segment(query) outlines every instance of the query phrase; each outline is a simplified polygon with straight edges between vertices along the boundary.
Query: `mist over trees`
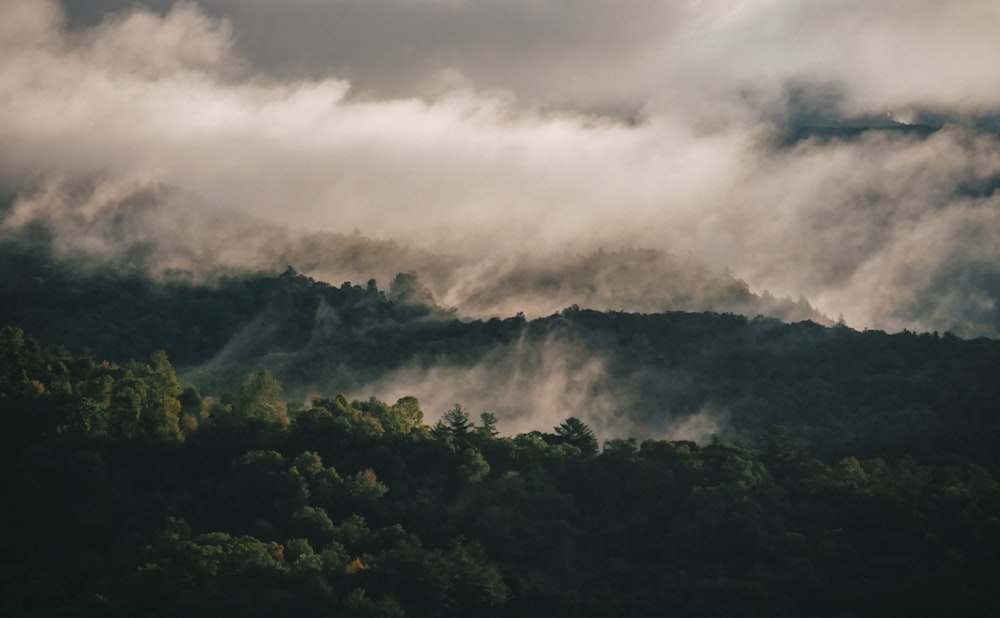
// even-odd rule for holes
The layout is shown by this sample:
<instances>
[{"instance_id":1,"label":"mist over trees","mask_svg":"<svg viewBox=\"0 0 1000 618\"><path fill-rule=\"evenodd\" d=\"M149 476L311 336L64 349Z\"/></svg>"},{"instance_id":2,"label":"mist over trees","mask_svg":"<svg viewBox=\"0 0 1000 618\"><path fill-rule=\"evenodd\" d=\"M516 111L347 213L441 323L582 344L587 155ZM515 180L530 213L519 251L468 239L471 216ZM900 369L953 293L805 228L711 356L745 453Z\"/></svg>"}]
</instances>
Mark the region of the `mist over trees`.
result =
<instances>
[{"instance_id":1,"label":"mist over trees","mask_svg":"<svg viewBox=\"0 0 1000 618\"><path fill-rule=\"evenodd\" d=\"M281 400L279 383L267 373L251 373L234 393L211 397L180 384L164 352L120 365L38 344L20 329L0 328L0 416L3 460L0 481L8 505L1 514L3 593L0 607L5 615L240 615L463 616L663 615L664 607L686 615L875 616L933 611L988 617L998 610L994 586L1000 535L994 514L1000 506L995 391L978 412L959 399L926 440L890 426L868 435L864 454L817 455L801 436L811 417L735 442L613 438L599 445L588 425L571 415L555 427L504 436L503 418L484 411L478 418L456 403L430 428L416 398L387 402L317 395L305 403ZM906 354L916 342L896 335L881 343L892 353ZM954 431L980 436L974 444L947 438ZM894 413L868 409L868 415L888 421ZM983 379L969 379L966 387L987 388Z\"/></svg>"},{"instance_id":2,"label":"mist over trees","mask_svg":"<svg viewBox=\"0 0 1000 618\"><path fill-rule=\"evenodd\" d=\"M203 270L296 268L326 282L388 280L414 270L441 303L474 317L548 314L569 305L625 311L708 310L811 320L799 298L856 328L951 331L968 337L997 335L997 100L988 59L996 8L989 0L915 1L903 20L893 10L857 0L832 5L817 0L738 4L722 2L645 6L639 18L603 0L564 10L592 17L566 20L563 10L523 2L297 3L281 9L224 0L193 2L109 0L84 6L54 0L9 0L3 4L0 133L8 147L0 164L0 182L13 198L3 220L4 231L50 225L61 249L75 248L163 274L217 275ZM653 249L649 276L619 273L632 256L605 257L581 271L576 265L603 249L610 254L632 247ZM763 297L765 289L792 302L745 299L738 282ZM383 240L351 242L335 232L354 229ZM292 239L306 237L318 250L311 261ZM296 61L304 75L276 58L297 49ZM408 36L385 36L385 23L397 24ZM507 282L499 295L483 280ZM345 37L330 37L331 20Z\"/></svg>"},{"instance_id":3,"label":"mist over trees","mask_svg":"<svg viewBox=\"0 0 1000 618\"><path fill-rule=\"evenodd\" d=\"M0 517L3 615L240 615L455 616L661 615L665 607L689 615L879 615L933 611L989 616L997 611L993 585L1000 537L993 514L998 508L1000 342L935 333L888 333L724 313L630 313L569 307L548 316L468 319L441 305L415 272L402 271L383 288L374 280L333 286L286 268L283 272L220 276L210 284L157 278L119 263L69 266L41 242L2 244L3 269L0 344L0 484L11 505Z\"/></svg>"},{"instance_id":4,"label":"mist over trees","mask_svg":"<svg viewBox=\"0 0 1000 618\"><path fill-rule=\"evenodd\" d=\"M1000 616L1000 216L999 5L996 0L770 0L766 2L331 0L0 0L0 497L0 616L345 616L349 617L818 616Z\"/></svg>"},{"instance_id":5,"label":"mist over trees","mask_svg":"<svg viewBox=\"0 0 1000 618\"><path fill-rule=\"evenodd\" d=\"M956 403L964 415L984 414L995 392L985 380L997 355L994 345L984 340L963 341L952 335L858 331L842 326L827 328L810 321L786 324L774 319L726 314L602 312L574 307L531 321L519 316L484 320L459 319L452 310L426 304L435 298L414 273L401 273L382 291L374 280L335 287L287 269L280 275L229 276L209 285L153 280L141 272L110 268L78 271L39 253L6 245L0 286L11 301L0 308L0 321L24 328L47 342L62 344L122 363L164 349L185 380L195 383L204 394L237 393L247 375L266 370L283 385L283 397L305 401L312 393L345 392L356 398L416 396L440 414L455 402L504 417L508 431L528 431L576 416L603 438L622 434L706 440L714 433L737 440L754 435L774 424L794 424L823 453L861 453L871 432L886 431L895 439L963 439L939 430Z\"/></svg>"},{"instance_id":6,"label":"mist over trees","mask_svg":"<svg viewBox=\"0 0 1000 618\"><path fill-rule=\"evenodd\" d=\"M85 217L68 204L40 206L27 220L12 224L17 217L13 203L0 207L0 218L8 225L0 228L5 259L14 260L22 253L48 256L47 268L61 269L67 263L97 271L145 273L161 282L212 284L221 278L284 270L289 264L302 273L327 282L364 282L373 278L382 283L391 300L403 300L412 305L446 305L465 317L509 316L521 312L534 316L547 315L574 304L594 309L654 312L673 310L730 312L775 317L786 321L809 320L831 322L804 299L777 298L766 292L754 293L746 283L721 270L659 250L632 248L540 254L525 252L505 258L430 251L355 234L320 233L302 234L233 213L201 212L181 206L169 214L164 211L166 189L151 188L102 199L98 180L60 188L67 193L80 193L71 202L95 200Z\"/></svg>"}]
</instances>

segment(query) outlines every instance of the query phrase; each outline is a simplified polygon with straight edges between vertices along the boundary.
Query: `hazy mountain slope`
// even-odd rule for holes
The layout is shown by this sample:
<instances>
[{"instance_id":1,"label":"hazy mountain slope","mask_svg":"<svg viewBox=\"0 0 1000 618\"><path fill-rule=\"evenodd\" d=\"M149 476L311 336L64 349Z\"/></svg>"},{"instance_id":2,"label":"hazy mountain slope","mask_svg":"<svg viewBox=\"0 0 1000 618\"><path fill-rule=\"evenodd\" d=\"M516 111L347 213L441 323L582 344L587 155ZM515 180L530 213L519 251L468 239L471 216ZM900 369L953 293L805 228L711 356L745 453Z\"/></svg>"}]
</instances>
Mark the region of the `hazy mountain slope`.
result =
<instances>
[{"instance_id":1,"label":"hazy mountain slope","mask_svg":"<svg viewBox=\"0 0 1000 618\"><path fill-rule=\"evenodd\" d=\"M845 327L828 328L809 322L790 324L729 314L599 312L574 308L540 319L459 320L447 310L406 301L418 281L401 277L386 293L372 285L333 287L290 271L280 276L230 277L212 286L155 282L139 274L125 275L112 271L71 274L22 253L18 264L9 253L4 292L13 302L5 304L0 321L24 327L47 341L58 341L118 360L148 355L153 349L165 348L185 377L210 393L232 392L252 370L267 369L283 383L289 397L344 392L363 399L371 395L389 399L416 394L433 418L456 402L495 413L512 432L553 424L571 414L587 421L602 435L666 436L707 439L713 432L728 436L754 435L773 424L787 424L822 448L863 453L872 433L884 433L882 447L899 442L901 453L924 441L961 439L967 420L993 414L985 403L996 399L993 371L1000 361L1000 344L987 340L963 341L951 336L858 332Z\"/></svg>"},{"instance_id":2,"label":"hazy mountain slope","mask_svg":"<svg viewBox=\"0 0 1000 618\"><path fill-rule=\"evenodd\" d=\"M0 212L4 227L0 236L14 254L20 245L56 261L132 273L145 272L155 279L170 282L210 283L226 275L282 271L289 265L306 274L337 285L344 280L363 283L373 278L385 285L401 272L414 272L441 303L468 317L510 316L522 311L530 316L545 315L574 304L589 308L650 312L672 310L733 312L753 316L760 314L788 320L810 319L830 322L803 299L795 301L752 292L745 282L689 258L676 257L662 250L627 249L581 253L522 252L504 257L429 251L356 234L310 233L284 228L233 213L174 203L168 189L155 187L111 193L97 179L54 190L54 194L18 202L13 199ZM72 205L89 204L80 210Z\"/></svg>"}]
</instances>

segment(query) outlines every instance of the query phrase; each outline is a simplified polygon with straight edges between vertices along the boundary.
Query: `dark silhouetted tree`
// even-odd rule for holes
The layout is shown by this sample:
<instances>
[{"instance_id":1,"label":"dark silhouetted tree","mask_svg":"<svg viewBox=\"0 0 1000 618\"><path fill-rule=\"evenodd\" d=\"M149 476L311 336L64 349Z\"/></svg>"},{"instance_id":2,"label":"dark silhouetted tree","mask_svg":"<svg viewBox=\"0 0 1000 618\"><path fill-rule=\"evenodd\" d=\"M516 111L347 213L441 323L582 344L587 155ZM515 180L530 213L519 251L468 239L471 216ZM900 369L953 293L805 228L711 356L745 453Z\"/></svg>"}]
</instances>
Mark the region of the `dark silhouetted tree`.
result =
<instances>
[{"instance_id":1,"label":"dark silhouetted tree","mask_svg":"<svg viewBox=\"0 0 1000 618\"><path fill-rule=\"evenodd\" d=\"M598 447L598 442L592 430L584 423L575 417L570 417L554 429L555 433L566 443L576 446L584 455L593 455L597 453Z\"/></svg>"}]
</instances>

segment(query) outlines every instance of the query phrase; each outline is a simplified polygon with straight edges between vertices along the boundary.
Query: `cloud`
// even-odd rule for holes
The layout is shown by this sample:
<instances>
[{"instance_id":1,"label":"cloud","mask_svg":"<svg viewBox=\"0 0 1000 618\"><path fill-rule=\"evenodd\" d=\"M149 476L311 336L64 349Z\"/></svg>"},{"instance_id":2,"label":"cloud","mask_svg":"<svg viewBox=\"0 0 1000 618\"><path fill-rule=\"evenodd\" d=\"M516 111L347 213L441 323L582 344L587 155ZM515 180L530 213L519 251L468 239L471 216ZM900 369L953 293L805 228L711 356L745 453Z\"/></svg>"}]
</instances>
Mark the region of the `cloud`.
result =
<instances>
[{"instance_id":1,"label":"cloud","mask_svg":"<svg viewBox=\"0 0 1000 618\"><path fill-rule=\"evenodd\" d=\"M481 410L493 413L500 419L499 428L507 436L536 430L549 431L572 415L581 419L602 439L629 436L637 436L705 441L723 428L725 415L720 411L701 410L695 413L671 406L670 397L681 398L689 379L678 371L645 369L625 376L609 369L610 358L591 343L557 329L542 339L525 335L512 344L495 346L474 363L435 363L425 366L414 364L389 373L352 391L351 397L365 399L373 393L389 401L408 395L417 396L430 424L458 402L476 418Z\"/></svg>"},{"instance_id":2,"label":"cloud","mask_svg":"<svg viewBox=\"0 0 1000 618\"><path fill-rule=\"evenodd\" d=\"M1000 175L997 138L972 121L997 112L1000 93L989 60L999 53L994 2L819 2L706 0L683 2L584 0L569 8L554 2L503 1L333 0L162 2L105 14L121 2L59 3L43 0L1 0L0 13L0 179L18 193L7 228L72 211L92 222L101 208L120 208L128 195L147 195L152 229L133 236L182 235L185 225L197 239L238 237L238 218L216 213L200 224L195 211L234 212L301 230L360 230L419 249L457 255L475 268L516 256L640 245L664 250L785 296L804 295L828 315L843 314L852 326L947 328L960 316L990 316L989 310L964 310L959 290L942 286L943 277L966 282L977 307L996 301L989 264L996 263L997 199L989 190L970 196L968 187L988 187ZM789 123L847 126L881 116L879 129L789 141ZM905 133L884 112L916 121L931 117L950 121L944 129Z\"/></svg>"},{"instance_id":3,"label":"cloud","mask_svg":"<svg viewBox=\"0 0 1000 618\"><path fill-rule=\"evenodd\" d=\"M518 96L570 105L631 105L635 88L623 92L622 61L640 62L646 54L636 41L652 41L671 25L679 9L669 3L635 0L625 6L605 0L576 0L569 14L562 3L525 0L333 0L329 1L299 0L277 3L260 0L207 0L201 4L210 14L229 17L239 30L238 49L261 70L273 75L317 78L335 73L351 81L357 91L382 98L437 94L458 82L472 81L476 88L513 90ZM93 6L68 5L77 23L95 23L103 13ZM165 12L171 1L153 1L145 4ZM129 6L129 2L104 1L101 8ZM618 84L619 88L603 88L608 83ZM555 81L553 71L561 72Z\"/></svg>"},{"instance_id":4,"label":"cloud","mask_svg":"<svg viewBox=\"0 0 1000 618\"><path fill-rule=\"evenodd\" d=\"M926 137L872 132L857 139L827 143L811 140L760 161L759 167L749 172L760 180L747 179L743 200L761 221L756 223L730 219L724 232L737 243L746 268L741 274L756 285L782 294L801 293L826 309L837 307L850 323L896 329L920 325L920 321L907 323L887 318L905 297L913 296L950 261L995 261L998 247L984 240L975 229L997 231L1000 197L990 193L977 197L963 195L963 186L983 184L1000 177L1000 143L994 135L981 135L951 126ZM946 321L937 321L933 326L945 328Z\"/></svg>"},{"instance_id":5,"label":"cloud","mask_svg":"<svg viewBox=\"0 0 1000 618\"><path fill-rule=\"evenodd\" d=\"M966 112L997 111L999 90L989 62L1000 50L994 31L1000 9L992 0L958 0L944 4L935 0L709 0L664 2L660 0L577 0L570 4L532 0L348 0L203 0L201 4L210 15L230 19L239 33L234 44L258 69L272 74L317 77L336 73L351 81L357 90L382 98L436 93L459 77L479 89L504 89L520 98L578 109L639 110L650 104L698 109L714 96L730 99L736 91L769 91L776 95L789 80L819 80L844 86L843 111L900 111L909 106L961 109ZM96 23L108 9L130 7L133 0L99 0L67 4L74 23ZM144 5L166 12L172 0L147 0Z\"/></svg>"},{"instance_id":6,"label":"cloud","mask_svg":"<svg viewBox=\"0 0 1000 618\"><path fill-rule=\"evenodd\" d=\"M719 174L732 144L695 139L687 128L673 122L652 123L641 131L586 116L523 113L505 98L461 89L431 103L420 99L347 100L348 83L334 78L290 83L253 79L230 81L215 69L229 65L218 58L230 47L229 28L206 17L189 4L181 4L162 17L138 11L102 22L96 29L71 36L56 26L34 38L40 46L27 53L12 53L2 65L4 90L19 95L4 98L0 133L9 147L0 160L11 181L53 170L66 175L101 174L172 185L208 201L288 224L365 230L429 244L447 239L450 245L480 246L485 238L469 232L502 224L501 233L489 233L490 244L502 250L523 245L525 234L537 242L564 241L571 236L592 235L596 223L618 220L613 204L649 210L661 208L663 180L674 179L674 191L691 190L700 177ZM119 58L176 57L174 62L163 61L140 67ZM149 35L150 23L160 23L163 36ZM192 36L203 42L189 51L184 41ZM656 142L673 144L668 150L657 148Z\"/></svg>"}]
</instances>

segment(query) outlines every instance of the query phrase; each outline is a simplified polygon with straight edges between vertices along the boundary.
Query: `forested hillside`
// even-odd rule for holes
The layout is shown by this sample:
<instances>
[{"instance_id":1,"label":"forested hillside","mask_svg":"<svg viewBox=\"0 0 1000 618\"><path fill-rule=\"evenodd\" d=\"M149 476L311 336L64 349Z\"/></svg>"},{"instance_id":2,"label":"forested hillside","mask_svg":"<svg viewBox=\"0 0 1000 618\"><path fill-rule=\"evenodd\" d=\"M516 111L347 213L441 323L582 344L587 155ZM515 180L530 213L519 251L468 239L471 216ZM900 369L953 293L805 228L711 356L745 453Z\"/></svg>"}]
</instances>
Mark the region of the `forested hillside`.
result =
<instances>
[{"instance_id":1,"label":"forested hillside","mask_svg":"<svg viewBox=\"0 0 1000 618\"><path fill-rule=\"evenodd\" d=\"M577 415L602 436L753 439L773 425L786 425L818 451L830 455L897 456L938 451L942 445L987 453L997 439L995 413L1000 396L1000 382L994 379L1000 360L1000 343L987 339L963 340L949 334L867 331L728 314L671 312L654 314L602 312L572 307L543 318L463 319L439 306L414 273L400 274L388 283L328 285L287 269L283 274L230 276L213 285L157 281L142 272L111 268L71 269L61 262L20 249L6 252L0 291L9 301L0 306L0 323L20 327L44 342L120 363L164 349L184 380L215 396L234 391L251 372L266 370L283 384L286 398L305 402L313 394L345 393L352 398L416 396L438 416L456 401L477 411L486 410L505 420L509 431L528 431Z\"/></svg>"},{"instance_id":2,"label":"forested hillside","mask_svg":"<svg viewBox=\"0 0 1000 618\"><path fill-rule=\"evenodd\" d=\"M993 589L1000 548L1000 380L1000 342L936 334L887 333L712 313L635 314L570 308L541 319L464 320L438 305L414 273L400 274L383 291L376 282L335 287L295 273L231 276L211 285L162 282L118 268L72 269L24 250L7 253L3 289L0 389L4 493L10 505L1 519L3 615L158 615L555 616L661 615L665 607L683 615L722 616L786 615L873 616L934 613L990 616L999 609ZM383 401L385 392L406 386L424 390Z\"/></svg>"},{"instance_id":3,"label":"forested hillside","mask_svg":"<svg viewBox=\"0 0 1000 618\"><path fill-rule=\"evenodd\" d=\"M875 616L938 613L991 616L999 609L994 589L1000 537L995 394L980 410L959 398L938 422L938 442L912 442L913 456L877 456L900 448L891 423L869 435L864 456L820 457L789 428L773 427L746 441L705 443L620 437L599 444L588 426L570 415L557 426L509 437L494 414L471 415L457 404L429 427L417 399L404 397L395 403L316 395L306 405L282 399L280 384L267 373L252 373L232 393L204 398L195 386L182 387L164 353L156 352L148 362L109 363L37 344L17 328L0 330L0 407L4 460L0 480L7 504L0 519L1 612L8 616L94 615L113 616L289 615L402 616L661 616L664 610L691 616ZM916 344L944 345L936 338L903 338L898 353L915 353ZM867 407L864 388L854 394L862 411L885 416L879 407ZM946 439L960 427L981 446Z\"/></svg>"},{"instance_id":4,"label":"forested hillside","mask_svg":"<svg viewBox=\"0 0 1000 618\"><path fill-rule=\"evenodd\" d=\"M1000 616L1000 100L998 0L555 1L499 0L0 0L0 617L344 616L348 618L813 617Z\"/></svg>"},{"instance_id":5,"label":"forested hillside","mask_svg":"<svg viewBox=\"0 0 1000 618\"><path fill-rule=\"evenodd\" d=\"M310 276L329 282L353 281L363 283L373 278L387 284L400 272L417 272L426 292L469 318L516 314L545 315L574 304L596 309L648 312L708 310L775 317L788 321L808 319L833 323L803 299L778 298L766 292L752 292L747 283L722 270L660 250L621 246L614 250L520 252L502 259L473 252L436 252L353 233L297 232L233 212L197 209L179 204L169 217L165 216L163 191L136 189L113 199L101 195L99 182L80 182L71 187L80 198L98 201L86 213L55 207L53 212L19 203L15 197L7 198L0 180L0 265L16 262L27 284L61 273L78 280L88 270L148 275L160 281L203 283L260 272L279 272L289 265ZM213 230L209 238L191 230Z\"/></svg>"}]
</instances>

